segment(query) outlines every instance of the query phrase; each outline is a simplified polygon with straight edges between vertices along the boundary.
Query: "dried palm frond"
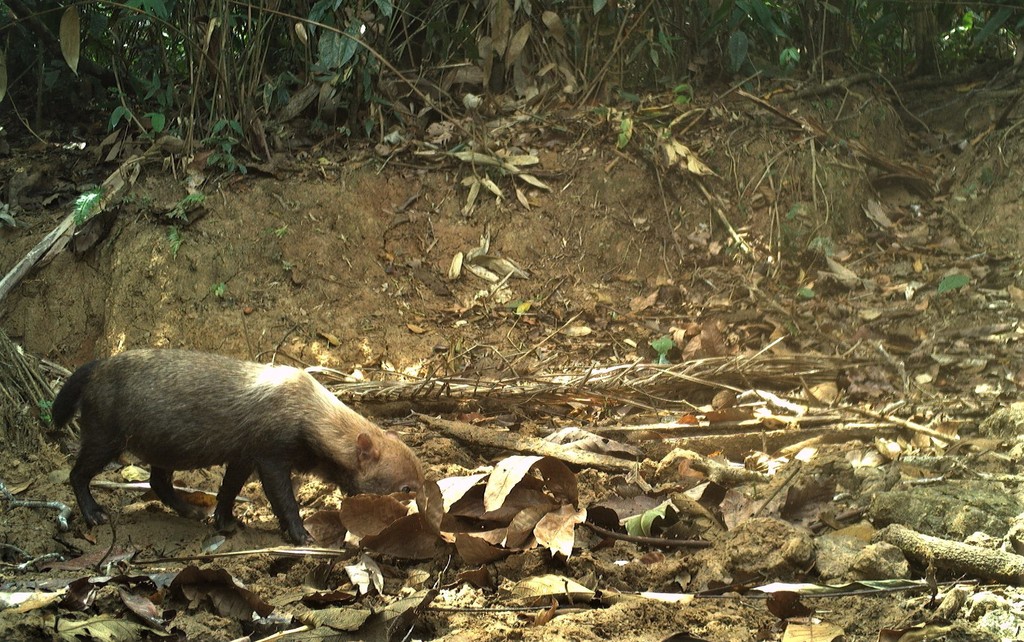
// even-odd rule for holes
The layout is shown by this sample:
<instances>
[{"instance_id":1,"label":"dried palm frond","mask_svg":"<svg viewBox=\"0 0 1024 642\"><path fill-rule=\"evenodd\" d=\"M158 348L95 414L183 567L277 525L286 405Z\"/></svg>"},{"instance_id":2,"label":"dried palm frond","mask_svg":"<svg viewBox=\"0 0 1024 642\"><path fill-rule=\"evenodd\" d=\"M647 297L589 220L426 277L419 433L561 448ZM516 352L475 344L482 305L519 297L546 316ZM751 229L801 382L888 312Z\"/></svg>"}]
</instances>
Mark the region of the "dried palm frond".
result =
<instances>
[{"instance_id":1,"label":"dried palm frond","mask_svg":"<svg viewBox=\"0 0 1024 642\"><path fill-rule=\"evenodd\" d=\"M41 372L39 360L27 354L0 330L0 440L16 453L23 454L38 448L42 441L41 420L48 421L49 405L53 398L53 392Z\"/></svg>"},{"instance_id":2,"label":"dried palm frond","mask_svg":"<svg viewBox=\"0 0 1024 642\"><path fill-rule=\"evenodd\" d=\"M330 387L342 400L354 402L396 402L487 400L492 403L523 403L526 399L540 404L570 402L600 404L626 404L650 409L689 406L694 397L705 397L721 389L738 391L753 388L787 390L835 380L841 371L862 365L847 358L816 355L792 355L776 356L761 352L750 356L704 358L676 364L659 364L637 361L632 363L533 375L524 378L478 379L454 377L391 380L335 384ZM328 375L336 382L345 380L343 373L321 368L310 370L316 374Z\"/></svg>"}]
</instances>

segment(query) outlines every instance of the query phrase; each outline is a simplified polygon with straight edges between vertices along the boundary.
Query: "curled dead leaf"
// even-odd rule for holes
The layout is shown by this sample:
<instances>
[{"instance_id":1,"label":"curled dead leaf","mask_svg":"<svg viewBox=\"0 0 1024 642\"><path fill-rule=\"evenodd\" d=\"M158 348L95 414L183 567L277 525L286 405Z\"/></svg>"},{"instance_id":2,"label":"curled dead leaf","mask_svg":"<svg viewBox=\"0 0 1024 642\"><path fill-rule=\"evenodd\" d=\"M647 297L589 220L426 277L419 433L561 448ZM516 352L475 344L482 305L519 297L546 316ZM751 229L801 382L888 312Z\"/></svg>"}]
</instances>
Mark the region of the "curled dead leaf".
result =
<instances>
[{"instance_id":1,"label":"curled dead leaf","mask_svg":"<svg viewBox=\"0 0 1024 642\"><path fill-rule=\"evenodd\" d=\"M448 272L448 279L455 282L461 275L464 257L463 252L457 252L453 257Z\"/></svg>"}]
</instances>

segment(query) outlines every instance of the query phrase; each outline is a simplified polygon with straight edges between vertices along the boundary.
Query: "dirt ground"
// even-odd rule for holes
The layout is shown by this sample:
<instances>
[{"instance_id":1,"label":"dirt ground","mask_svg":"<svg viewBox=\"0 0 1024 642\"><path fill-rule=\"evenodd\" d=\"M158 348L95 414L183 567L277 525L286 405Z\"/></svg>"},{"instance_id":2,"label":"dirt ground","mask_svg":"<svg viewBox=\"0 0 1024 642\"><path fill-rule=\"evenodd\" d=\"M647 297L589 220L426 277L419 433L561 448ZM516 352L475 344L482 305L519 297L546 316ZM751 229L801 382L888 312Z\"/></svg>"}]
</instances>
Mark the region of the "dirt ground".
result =
<instances>
[{"instance_id":1,"label":"dirt ground","mask_svg":"<svg viewBox=\"0 0 1024 642\"><path fill-rule=\"evenodd\" d=\"M0 304L0 326L26 353L69 369L135 347L186 348L287 365L329 367L365 383L432 379L536 381L543 375L659 361L677 364L753 359L748 385L708 380L686 395L659 397L663 378L599 395L583 392L486 399L470 392L442 404L411 392L383 404L337 386L340 397L406 439L435 481L481 472L561 428L578 427L623 443L633 456L604 443L599 453L622 461L622 470L567 461L577 496L557 537L535 532L518 546L497 537L493 560L452 537L424 560L366 550L383 583L360 596L346 566L368 563L354 546L330 557L288 554L258 480L248 482L236 512L247 527L223 539L210 525L181 518L140 489L96 488L97 499L114 515L113 525L86 530L75 512L68 532L59 531L52 510L2 505L2 596L35 591L36 601L0 610L0 639L25 639L304 639L559 640L703 640L850 639L1010 640L1024 637L1021 601L1023 419L1014 405L1024 378L1019 319L1024 303L1020 222L1024 217L1024 107L995 120L1007 97L940 86L896 96L876 86L805 98L772 97L777 112L741 95L707 96L683 112L652 98L645 111L584 110L494 126L494 148L539 158L529 171L551 190L491 172L505 198L483 191L470 209L463 178L488 175L485 167L412 150L332 146L281 150L270 171L204 178L204 203L184 218L169 215L188 193L170 163L148 162L124 202L23 278ZM117 168L84 152L12 140L13 155L0 164L17 227L2 227L0 267L6 273L70 212L72 199ZM0 479L15 498L75 503L67 482L75 441L45 426L46 404L7 414L9 446L0 451ZM523 272L494 284L451 265L484 239L490 256L512 260ZM1001 566L932 559L895 526L970 547L968 556L996 555ZM343 506L345 495L315 478L297 479L304 518ZM669 500L674 506L638 537L626 538L618 523ZM713 174L666 156L664 128L678 116L672 132ZM216 492L222 470L181 471L177 485ZM756 591L774 581L846 587L833 593ZM121 484L145 477L129 457L96 478ZM462 535L513 527L494 510ZM617 149L620 116L636 116L631 145ZM476 427L480 433L449 432L417 412ZM764 355L792 368L790 373L758 372ZM537 493L557 495L548 478L532 467ZM139 614L126 595L145 598L150 619ZM708 542L707 549L657 539ZM56 391L60 372L43 366Z\"/></svg>"}]
</instances>

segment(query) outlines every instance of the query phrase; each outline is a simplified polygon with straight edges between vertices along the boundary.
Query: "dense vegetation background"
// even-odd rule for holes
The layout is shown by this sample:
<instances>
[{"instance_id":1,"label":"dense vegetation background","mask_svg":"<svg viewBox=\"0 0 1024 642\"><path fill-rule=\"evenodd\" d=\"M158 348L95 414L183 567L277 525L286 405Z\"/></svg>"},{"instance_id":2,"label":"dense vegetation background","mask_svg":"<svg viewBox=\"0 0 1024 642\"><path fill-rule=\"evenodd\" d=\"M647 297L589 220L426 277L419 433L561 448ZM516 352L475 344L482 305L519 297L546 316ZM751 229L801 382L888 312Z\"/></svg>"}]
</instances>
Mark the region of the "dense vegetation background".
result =
<instances>
[{"instance_id":1,"label":"dense vegetation background","mask_svg":"<svg viewBox=\"0 0 1024 642\"><path fill-rule=\"evenodd\" d=\"M243 172L248 161L266 159L286 135L279 126L301 115L310 118L313 136L340 135L385 140L406 128L424 127L450 113L483 108L499 96L533 113L555 105L641 101L645 94L672 91L682 103L698 89L714 82L753 86L778 78L827 80L866 73L883 83L925 76L978 73L978 65L1004 66L1020 62L1024 11L1018 3L872 0L651 0L632 2L617 0L558 1L514 0L439 1L345 0L243 2L236 0L131 0L124 2L54 2L50 0L0 1L0 32L4 40L0 69L0 95L24 127L37 131L53 121L95 121L98 114L109 129L124 127L143 135L175 134L191 147L201 141L216 148L210 163Z\"/></svg>"}]
</instances>

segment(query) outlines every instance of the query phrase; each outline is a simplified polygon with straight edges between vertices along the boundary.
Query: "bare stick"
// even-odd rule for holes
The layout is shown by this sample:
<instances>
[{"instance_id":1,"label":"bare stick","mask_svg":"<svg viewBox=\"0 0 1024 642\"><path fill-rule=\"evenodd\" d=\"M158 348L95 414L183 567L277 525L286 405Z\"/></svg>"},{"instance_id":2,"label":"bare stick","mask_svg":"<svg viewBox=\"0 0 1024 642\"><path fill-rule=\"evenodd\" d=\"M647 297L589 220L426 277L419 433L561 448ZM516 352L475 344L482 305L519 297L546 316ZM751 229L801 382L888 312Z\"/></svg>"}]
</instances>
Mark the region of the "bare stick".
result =
<instances>
[{"instance_id":1,"label":"bare stick","mask_svg":"<svg viewBox=\"0 0 1024 642\"><path fill-rule=\"evenodd\" d=\"M964 574L976 577L995 580L1018 586L1024 584L1024 557L1014 554L921 534L903 525L892 524L877 532L873 539L891 544L902 550L909 557L923 563L934 562L936 568L947 570L955 574Z\"/></svg>"}]
</instances>

